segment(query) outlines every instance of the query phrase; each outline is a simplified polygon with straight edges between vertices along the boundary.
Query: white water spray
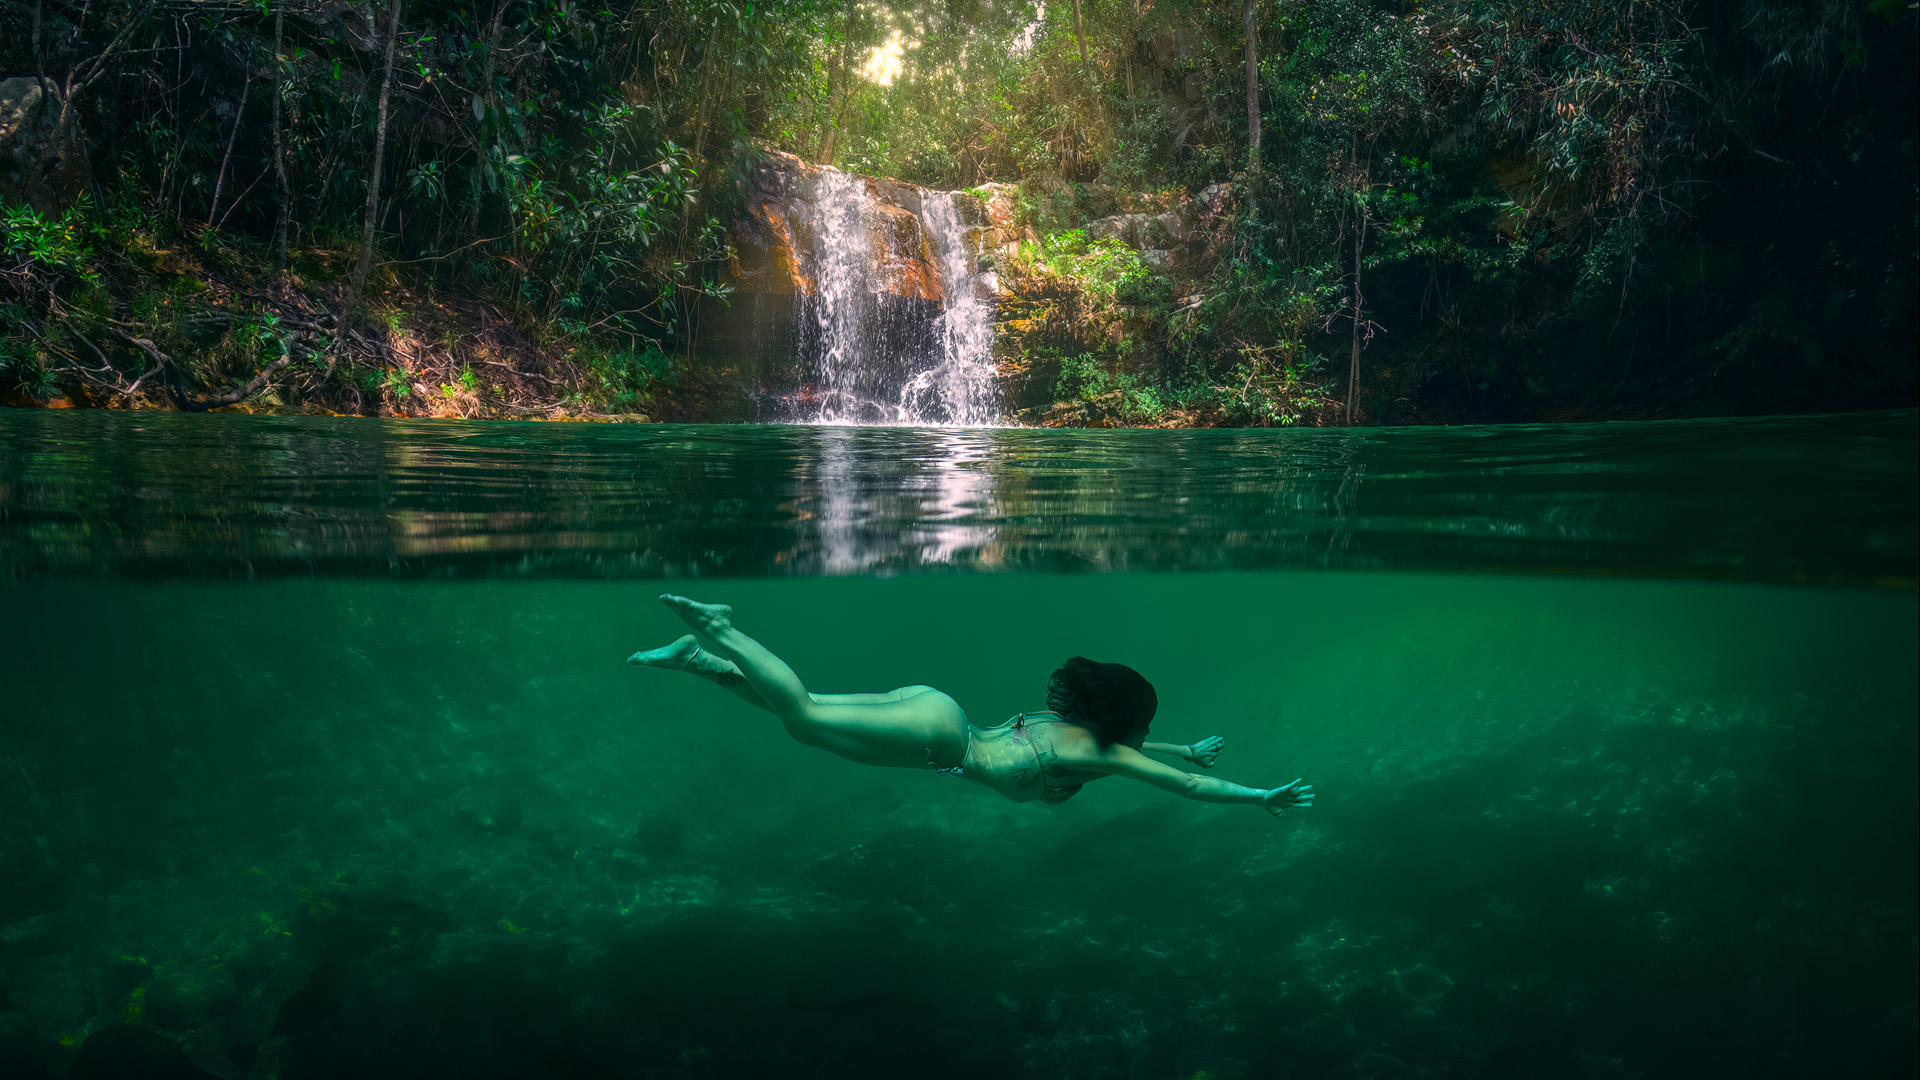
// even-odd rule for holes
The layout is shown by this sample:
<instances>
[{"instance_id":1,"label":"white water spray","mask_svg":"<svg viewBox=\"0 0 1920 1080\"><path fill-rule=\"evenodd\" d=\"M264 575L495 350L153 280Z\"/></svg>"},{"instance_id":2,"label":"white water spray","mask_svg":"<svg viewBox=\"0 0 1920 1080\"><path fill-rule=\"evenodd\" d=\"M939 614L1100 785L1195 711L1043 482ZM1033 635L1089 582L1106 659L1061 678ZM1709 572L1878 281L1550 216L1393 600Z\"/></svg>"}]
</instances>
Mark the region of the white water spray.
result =
<instances>
[{"instance_id":1,"label":"white water spray","mask_svg":"<svg viewBox=\"0 0 1920 1080\"><path fill-rule=\"evenodd\" d=\"M878 304L871 273L872 247L867 219L869 198L864 178L828 168L821 173L816 194L817 217L813 224L812 268L815 290L811 312L818 328L816 391L821 400L819 423L858 423L869 410L860 407L866 397L863 381L869 334Z\"/></svg>"},{"instance_id":2,"label":"white water spray","mask_svg":"<svg viewBox=\"0 0 1920 1080\"><path fill-rule=\"evenodd\" d=\"M929 192L924 199L921 219L939 259L946 299L939 326L940 347L938 364L914 377L902 391L902 404L918 423L943 423L960 426L991 425L999 412L991 352L994 330L992 312L984 298L969 237L952 192Z\"/></svg>"},{"instance_id":3,"label":"white water spray","mask_svg":"<svg viewBox=\"0 0 1920 1080\"><path fill-rule=\"evenodd\" d=\"M820 173L807 214L811 235L807 270L812 279L813 295L800 309L803 342L810 339L812 400L804 404L810 422L826 424L876 424L927 426L989 426L997 420L999 403L992 360L993 318L969 234L953 192L925 192L918 220L940 274L944 303L925 326L910 310L884 303L875 273L877 213L865 178L827 168Z\"/></svg>"}]
</instances>

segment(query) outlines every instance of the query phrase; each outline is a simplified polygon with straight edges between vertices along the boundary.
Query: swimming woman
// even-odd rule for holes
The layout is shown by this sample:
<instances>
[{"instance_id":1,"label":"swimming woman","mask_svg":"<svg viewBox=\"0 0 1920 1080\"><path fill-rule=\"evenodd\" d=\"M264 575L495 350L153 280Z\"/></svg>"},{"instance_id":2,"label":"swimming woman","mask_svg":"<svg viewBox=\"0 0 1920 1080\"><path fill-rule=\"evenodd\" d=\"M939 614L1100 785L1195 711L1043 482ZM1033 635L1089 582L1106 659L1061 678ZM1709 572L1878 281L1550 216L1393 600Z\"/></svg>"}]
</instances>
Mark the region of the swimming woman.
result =
<instances>
[{"instance_id":1,"label":"swimming woman","mask_svg":"<svg viewBox=\"0 0 1920 1080\"><path fill-rule=\"evenodd\" d=\"M1188 746L1144 741L1158 704L1153 686L1130 667L1073 657L1051 675L1045 711L1023 713L993 727L974 727L954 699L930 686L910 686L879 694L811 694L785 662L732 625L732 608L665 593L660 598L694 631L665 646L631 655L627 664L688 672L728 689L749 703L775 714L795 740L862 764L925 769L974 781L1017 801L1063 802L1087 783L1110 775L1125 776L1201 802L1257 804L1276 815L1313 805L1312 789L1299 779L1277 788L1252 788L1180 770L1147 757L1144 751L1179 757L1210 769L1225 741L1213 736Z\"/></svg>"}]
</instances>

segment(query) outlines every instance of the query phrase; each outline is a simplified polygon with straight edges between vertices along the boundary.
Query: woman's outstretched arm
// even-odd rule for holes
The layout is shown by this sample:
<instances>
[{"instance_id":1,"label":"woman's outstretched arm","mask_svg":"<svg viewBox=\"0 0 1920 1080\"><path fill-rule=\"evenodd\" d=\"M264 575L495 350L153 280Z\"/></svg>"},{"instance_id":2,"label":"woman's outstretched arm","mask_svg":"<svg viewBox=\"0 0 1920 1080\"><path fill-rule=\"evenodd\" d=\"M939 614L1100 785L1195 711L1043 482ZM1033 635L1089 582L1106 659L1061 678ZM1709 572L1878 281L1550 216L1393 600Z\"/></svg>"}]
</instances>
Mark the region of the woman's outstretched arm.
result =
<instances>
[{"instance_id":1,"label":"woman's outstretched arm","mask_svg":"<svg viewBox=\"0 0 1920 1080\"><path fill-rule=\"evenodd\" d=\"M1276 815L1284 816L1287 808L1311 808L1314 798L1311 787L1298 780L1280 787L1265 789L1249 787L1215 778L1182 771L1153 760L1125 745L1113 744L1092 759L1073 761L1073 768L1126 776L1197 801L1217 803L1256 803Z\"/></svg>"},{"instance_id":2,"label":"woman's outstretched arm","mask_svg":"<svg viewBox=\"0 0 1920 1080\"><path fill-rule=\"evenodd\" d=\"M1178 757L1192 762L1204 768L1212 768L1224 744L1224 737L1211 736L1190 744L1176 744L1156 742L1144 742L1143 751Z\"/></svg>"}]
</instances>

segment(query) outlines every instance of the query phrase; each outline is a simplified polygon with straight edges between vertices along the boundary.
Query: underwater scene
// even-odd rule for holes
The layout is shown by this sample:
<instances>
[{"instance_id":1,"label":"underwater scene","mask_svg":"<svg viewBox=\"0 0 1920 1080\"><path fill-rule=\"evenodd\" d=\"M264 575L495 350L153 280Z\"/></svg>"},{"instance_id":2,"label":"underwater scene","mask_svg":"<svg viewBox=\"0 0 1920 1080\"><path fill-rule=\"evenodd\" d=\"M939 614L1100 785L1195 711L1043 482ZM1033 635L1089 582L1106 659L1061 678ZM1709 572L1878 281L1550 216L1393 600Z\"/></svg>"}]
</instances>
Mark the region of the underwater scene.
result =
<instances>
[{"instance_id":1,"label":"underwater scene","mask_svg":"<svg viewBox=\"0 0 1920 1080\"><path fill-rule=\"evenodd\" d=\"M1912 410L1838 417L1508 427L1130 432L476 423L0 410L0 1019L0 1076L39 1077L911 1077L1238 1080L1321 1078L1911 1076L1916 1063L1916 756L1920 420ZM819 695L937 687L980 728L1048 708L1049 675L1071 656L1132 666L1157 692L1152 741L1225 740L1207 775L1267 790L1304 777L1318 800L1278 816L1108 776L1052 806L923 767L872 768L802 743L724 680L624 661L687 633L660 593L720 604Z\"/></svg>"}]
</instances>

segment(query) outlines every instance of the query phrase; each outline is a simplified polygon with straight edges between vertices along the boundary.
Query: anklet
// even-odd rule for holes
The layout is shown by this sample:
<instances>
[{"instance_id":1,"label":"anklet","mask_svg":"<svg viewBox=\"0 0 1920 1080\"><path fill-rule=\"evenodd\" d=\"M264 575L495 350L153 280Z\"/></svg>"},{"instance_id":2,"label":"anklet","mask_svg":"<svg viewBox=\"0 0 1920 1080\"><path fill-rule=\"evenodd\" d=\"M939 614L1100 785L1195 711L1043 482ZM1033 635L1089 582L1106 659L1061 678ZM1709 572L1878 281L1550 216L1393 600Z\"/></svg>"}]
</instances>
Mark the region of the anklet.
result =
<instances>
[{"instance_id":1,"label":"anklet","mask_svg":"<svg viewBox=\"0 0 1920 1080\"><path fill-rule=\"evenodd\" d=\"M684 672L688 670L690 666L699 656L703 649L696 643L695 651L687 657L679 670Z\"/></svg>"}]
</instances>

